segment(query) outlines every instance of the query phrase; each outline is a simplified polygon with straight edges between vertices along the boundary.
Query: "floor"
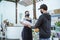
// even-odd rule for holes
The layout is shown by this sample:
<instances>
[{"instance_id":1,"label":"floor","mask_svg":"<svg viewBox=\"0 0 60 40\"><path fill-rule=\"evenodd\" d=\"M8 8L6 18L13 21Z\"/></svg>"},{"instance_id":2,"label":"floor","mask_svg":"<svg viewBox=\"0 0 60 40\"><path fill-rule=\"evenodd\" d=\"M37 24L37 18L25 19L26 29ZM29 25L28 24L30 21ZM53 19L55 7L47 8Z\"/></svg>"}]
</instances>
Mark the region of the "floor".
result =
<instances>
[{"instance_id":1,"label":"floor","mask_svg":"<svg viewBox=\"0 0 60 40\"><path fill-rule=\"evenodd\" d=\"M20 40L18 39L1 39L0 37L0 40Z\"/></svg>"}]
</instances>

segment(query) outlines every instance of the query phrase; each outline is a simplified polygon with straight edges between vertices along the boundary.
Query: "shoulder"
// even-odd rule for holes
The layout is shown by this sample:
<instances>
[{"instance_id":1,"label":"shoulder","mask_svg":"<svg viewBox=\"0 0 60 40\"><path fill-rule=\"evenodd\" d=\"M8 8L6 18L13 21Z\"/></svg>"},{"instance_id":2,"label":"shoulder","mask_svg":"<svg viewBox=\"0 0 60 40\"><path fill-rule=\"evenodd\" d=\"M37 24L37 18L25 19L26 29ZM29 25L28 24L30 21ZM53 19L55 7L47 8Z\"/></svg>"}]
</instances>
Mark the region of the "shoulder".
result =
<instances>
[{"instance_id":1,"label":"shoulder","mask_svg":"<svg viewBox=\"0 0 60 40\"><path fill-rule=\"evenodd\" d=\"M44 15L40 15L39 18L39 19L44 18Z\"/></svg>"}]
</instances>

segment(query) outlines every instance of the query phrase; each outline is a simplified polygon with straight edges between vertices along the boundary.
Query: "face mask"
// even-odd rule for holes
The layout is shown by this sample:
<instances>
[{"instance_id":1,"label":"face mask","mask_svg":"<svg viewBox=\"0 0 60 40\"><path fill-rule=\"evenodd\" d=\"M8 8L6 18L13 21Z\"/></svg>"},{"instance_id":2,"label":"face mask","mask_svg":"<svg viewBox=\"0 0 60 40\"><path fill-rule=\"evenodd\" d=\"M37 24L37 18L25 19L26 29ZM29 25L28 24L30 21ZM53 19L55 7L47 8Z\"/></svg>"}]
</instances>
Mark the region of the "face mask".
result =
<instances>
[{"instance_id":1,"label":"face mask","mask_svg":"<svg viewBox=\"0 0 60 40\"><path fill-rule=\"evenodd\" d=\"M43 13L42 10L41 13Z\"/></svg>"},{"instance_id":2,"label":"face mask","mask_svg":"<svg viewBox=\"0 0 60 40\"><path fill-rule=\"evenodd\" d=\"M27 14L24 16L29 16L31 14Z\"/></svg>"},{"instance_id":3,"label":"face mask","mask_svg":"<svg viewBox=\"0 0 60 40\"><path fill-rule=\"evenodd\" d=\"M42 10L41 13L42 14L43 14Z\"/></svg>"},{"instance_id":4,"label":"face mask","mask_svg":"<svg viewBox=\"0 0 60 40\"><path fill-rule=\"evenodd\" d=\"M40 10L41 14L43 14L42 10L41 12Z\"/></svg>"}]
</instances>

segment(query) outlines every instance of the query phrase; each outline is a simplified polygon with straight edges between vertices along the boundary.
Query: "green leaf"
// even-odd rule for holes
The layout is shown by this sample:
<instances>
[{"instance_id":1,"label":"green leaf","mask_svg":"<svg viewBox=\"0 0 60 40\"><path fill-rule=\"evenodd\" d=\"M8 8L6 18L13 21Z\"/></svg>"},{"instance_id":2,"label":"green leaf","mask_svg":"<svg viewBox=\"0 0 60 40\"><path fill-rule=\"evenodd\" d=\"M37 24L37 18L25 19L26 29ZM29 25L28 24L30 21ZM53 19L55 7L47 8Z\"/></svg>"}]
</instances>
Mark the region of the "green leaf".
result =
<instances>
[{"instance_id":1,"label":"green leaf","mask_svg":"<svg viewBox=\"0 0 60 40\"><path fill-rule=\"evenodd\" d=\"M60 21L59 21L54 24L60 27Z\"/></svg>"}]
</instances>

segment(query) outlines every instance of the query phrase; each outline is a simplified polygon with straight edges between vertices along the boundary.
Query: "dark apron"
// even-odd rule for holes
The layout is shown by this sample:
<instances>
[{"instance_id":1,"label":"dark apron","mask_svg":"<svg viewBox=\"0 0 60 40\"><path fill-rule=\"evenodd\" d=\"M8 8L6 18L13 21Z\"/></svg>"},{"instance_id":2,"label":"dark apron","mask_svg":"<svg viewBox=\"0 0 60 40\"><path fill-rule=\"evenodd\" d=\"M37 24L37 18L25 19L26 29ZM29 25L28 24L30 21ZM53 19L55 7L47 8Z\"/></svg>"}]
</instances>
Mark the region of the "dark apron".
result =
<instances>
[{"instance_id":1,"label":"dark apron","mask_svg":"<svg viewBox=\"0 0 60 40\"><path fill-rule=\"evenodd\" d=\"M22 33L22 40L32 40L32 29L28 27L24 26ZM30 22L32 21L30 20L26 20Z\"/></svg>"}]
</instances>

